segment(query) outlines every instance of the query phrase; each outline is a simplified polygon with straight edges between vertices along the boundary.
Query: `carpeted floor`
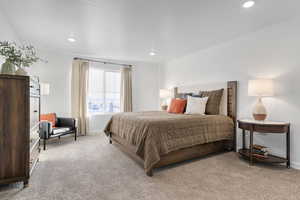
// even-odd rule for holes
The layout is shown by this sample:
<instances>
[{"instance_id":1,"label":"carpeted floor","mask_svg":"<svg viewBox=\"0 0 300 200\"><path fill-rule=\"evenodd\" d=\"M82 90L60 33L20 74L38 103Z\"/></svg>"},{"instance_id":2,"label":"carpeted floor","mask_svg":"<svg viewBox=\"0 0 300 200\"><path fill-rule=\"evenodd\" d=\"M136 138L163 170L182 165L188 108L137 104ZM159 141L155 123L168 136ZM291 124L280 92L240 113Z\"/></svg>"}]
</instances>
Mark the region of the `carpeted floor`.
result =
<instances>
[{"instance_id":1,"label":"carpeted floor","mask_svg":"<svg viewBox=\"0 0 300 200\"><path fill-rule=\"evenodd\" d=\"M178 200L187 200L191 199L204 200L293 200L300 199L300 171L280 167L250 166L233 153L227 153L187 162L154 171L153 178L147 177L142 169L115 146L109 145L107 139L102 135L81 137L75 143L71 137L63 138L59 142L55 140L48 146L48 150L42 152L39 163L30 180L30 186L23 190L21 184L0 187L0 199L41 200L101 200L163 200L167 199Z\"/></svg>"}]
</instances>

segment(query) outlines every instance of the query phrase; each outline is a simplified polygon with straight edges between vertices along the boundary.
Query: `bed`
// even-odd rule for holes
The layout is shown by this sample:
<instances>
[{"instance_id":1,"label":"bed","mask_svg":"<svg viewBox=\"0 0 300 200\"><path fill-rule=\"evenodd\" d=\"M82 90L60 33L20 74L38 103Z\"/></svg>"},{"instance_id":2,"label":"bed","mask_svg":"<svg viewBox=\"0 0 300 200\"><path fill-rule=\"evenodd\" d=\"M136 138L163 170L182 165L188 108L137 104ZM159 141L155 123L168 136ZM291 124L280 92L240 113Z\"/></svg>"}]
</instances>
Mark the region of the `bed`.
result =
<instances>
[{"instance_id":1,"label":"bed","mask_svg":"<svg viewBox=\"0 0 300 200\"><path fill-rule=\"evenodd\" d=\"M110 143L114 143L136 161L141 164L148 176L153 176L153 169L179 162L208 155L214 153L235 150L236 144L236 116L237 94L237 81L231 81L221 85L225 90L221 102L219 115L200 115L194 114L190 115L182 114L173 114L163 111L134 112L117 114L112 117L105 128L105 132L109 139ZM202 86L192 87L191 86L185 87L181 86L174 89L174 94L181 92L194 92L203 88ZM220 84L215 84L211 89L220 88ZM207 85L205 89L210 88Z\"/></svg>"}]
</instances>

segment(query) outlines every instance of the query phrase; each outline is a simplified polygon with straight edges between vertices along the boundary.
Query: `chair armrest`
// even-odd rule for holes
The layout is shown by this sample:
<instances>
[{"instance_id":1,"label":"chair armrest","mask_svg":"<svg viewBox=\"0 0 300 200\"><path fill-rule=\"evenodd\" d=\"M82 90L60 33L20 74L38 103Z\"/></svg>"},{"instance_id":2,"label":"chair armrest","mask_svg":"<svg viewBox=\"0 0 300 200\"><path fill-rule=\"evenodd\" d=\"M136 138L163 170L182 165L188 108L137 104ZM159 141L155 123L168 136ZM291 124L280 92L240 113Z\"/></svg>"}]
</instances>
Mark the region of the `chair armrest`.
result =
<instances>
[{"instance_id":1,"label":"chair armrest","mask_svg":"<svg viewBox=\"0 0 300 200\"><path fill-rule=\"evenodd\" d=\"M39 135L41 139L49 139L50 135L52 131L52 124L50 122L46 121L41 121L39 125Z\"/></svg>"},{"instance_id":2,"label":"chair armrest","mask_svg":"<svg viewBox=\"0 0 300 200\"><path fill-rule=\"evenodd\" d=\"M57 120L57 122L56 126L59 127L71 127L69 128L75 129L76 127L76 119L74 118L66 118L58 117Z\"/></svg>"}]
</instances>

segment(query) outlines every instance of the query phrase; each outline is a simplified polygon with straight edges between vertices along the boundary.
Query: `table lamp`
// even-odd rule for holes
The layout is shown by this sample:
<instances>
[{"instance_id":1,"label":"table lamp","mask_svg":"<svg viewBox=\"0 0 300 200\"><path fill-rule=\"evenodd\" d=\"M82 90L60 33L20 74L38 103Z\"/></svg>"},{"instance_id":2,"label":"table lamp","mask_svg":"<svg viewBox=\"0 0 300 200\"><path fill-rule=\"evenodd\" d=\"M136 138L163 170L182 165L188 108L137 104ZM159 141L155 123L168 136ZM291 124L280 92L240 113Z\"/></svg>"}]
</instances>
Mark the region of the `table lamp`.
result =
<instances>
[{"instance_id":1,"label":"table lamp","mask_svg":"<svg viewBox=\"0 0 300 200\"><path fill-rule=\"evenodd\" d=\"M258 98L258 100L253 110L253 116L255 120L257 120L262 121L266 119L267 115L267 111L262 101L262 97L267 97L274 96L274 85L273 80L269 79L259 79L255 80L249 80L248 87L248 96L257 96Z\"/></svg>"},{"instance_id":2,"label":"table lamp","mask_svg":"<svg viewBox=\"0 0 300 200\"><path fill-rule=\"evenodd\" d=\"M170 98L172 98L172 94L171 90L165 89L160 89L160 99L162 99L161 109L163 110L167 110L168 106L167 100Z\"/></svg>"}]
</instances>

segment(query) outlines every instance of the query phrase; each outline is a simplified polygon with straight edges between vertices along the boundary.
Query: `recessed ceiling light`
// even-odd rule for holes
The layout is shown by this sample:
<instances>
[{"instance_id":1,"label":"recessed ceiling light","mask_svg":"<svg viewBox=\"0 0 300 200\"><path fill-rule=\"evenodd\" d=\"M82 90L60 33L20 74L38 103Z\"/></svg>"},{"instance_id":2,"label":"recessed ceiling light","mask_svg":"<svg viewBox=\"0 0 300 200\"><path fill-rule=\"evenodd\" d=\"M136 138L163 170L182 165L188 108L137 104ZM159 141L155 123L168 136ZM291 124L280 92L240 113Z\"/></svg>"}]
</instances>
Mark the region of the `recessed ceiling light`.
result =
<instances>
[{"instance_id":1,"label":"recessed ceiling light","mask_svg":"<svg viewBox=\"0 0 300 200\"><path fill-rule=\"evenodd\" d=\"M68 41L74 43L72 42L76 42L76 39L72 37L70 37L67 39Z\"/></svg>"},{"instance_id":2,"label":"recessed ceiling light","mask_svg":"<svg viewBox=\"0 0 300 200\"><path fill-rule=\"evenodd\" d=\"M254 6L255 5L255 1L251 0L248 0L243 2L243 7L246 8L250 8Z\"/></svg>"},{"instance_id":3,"label":"recessed ceiling light","mask_svg":"<svg viewBox=\"0 0 300 200\"><path fill-rule=\"evenodd\" d=\"M155 56L157 54L153 51L152 51L148 54L151 56Z\"/></svg>"}]
</instances>

